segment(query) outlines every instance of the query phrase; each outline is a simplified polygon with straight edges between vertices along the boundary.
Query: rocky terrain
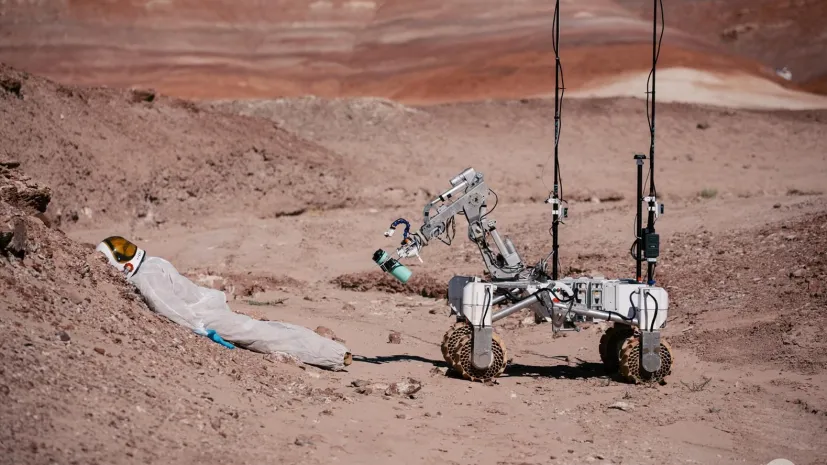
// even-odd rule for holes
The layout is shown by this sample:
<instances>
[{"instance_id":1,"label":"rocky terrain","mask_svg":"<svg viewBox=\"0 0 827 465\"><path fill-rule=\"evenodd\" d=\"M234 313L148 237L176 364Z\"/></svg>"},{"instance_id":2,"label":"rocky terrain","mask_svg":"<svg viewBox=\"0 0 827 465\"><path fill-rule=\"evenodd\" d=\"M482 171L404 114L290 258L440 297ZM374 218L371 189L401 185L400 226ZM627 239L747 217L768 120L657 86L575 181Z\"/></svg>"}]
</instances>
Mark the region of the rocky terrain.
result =
<instances>
[{"instance_id":1,"label":"rocky terrain","mask_svg":"<svg viewBox=\"0 0 827 465\"><path fill-rule=\"evenodd\" d=\"M444 300L445 284L453 274L482 273L480 254L465 237L462 219L453 245L428 245L408 287L391 281L369 260L376 248L392 249L397 243L381 234L400 215L418 224L423 204L447 186L449 178L470 165L484 173L497 196L494 216L528 263L545 256L550 247L550 212L544 203L551 181L553 104L540 100L409 106L380 99L299 99L193 103L151 92L72 86L4 66L0 70L0 265L2 348L0 352L0 463L216 463L378 463L526 464L601 463L757 463L783 457L799 465L827 461L827 360L824 342L827 268L826 113L822 111L754 111L666 103L658 107L658 188L667 210L657 223L663 244L657 280L669 290L672 310L666 332L674 349L674 370L664 386L632 386L604 373L597 351L604 322L558 337L524 313L510 317L496 327L508 347L510 364L496 384L468 383L447 372L438 345L451 322ZM637 99L566 100L560 148L564 193L572 215L561 228L561 263L566 274L632 275L634 153L648 148L645 108ZM320 371L283 358L224 348L154 315L131 287L94 252L94 244L110 234L125 234L153 255L165 257L196 282L225 290L233 311L301 324L343 341L355 356L345 372Z\"/></svg>"}]
</instances>

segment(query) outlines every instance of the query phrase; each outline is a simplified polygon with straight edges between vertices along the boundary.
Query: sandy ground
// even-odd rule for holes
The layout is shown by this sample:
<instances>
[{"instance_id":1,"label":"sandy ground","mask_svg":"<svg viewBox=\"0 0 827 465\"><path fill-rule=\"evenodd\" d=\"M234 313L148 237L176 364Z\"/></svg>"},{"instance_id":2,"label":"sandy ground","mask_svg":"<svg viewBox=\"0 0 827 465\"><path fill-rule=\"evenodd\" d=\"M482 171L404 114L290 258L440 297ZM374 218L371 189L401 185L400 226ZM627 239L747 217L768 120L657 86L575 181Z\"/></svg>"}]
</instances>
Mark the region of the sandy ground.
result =
<instances>
[{"instance_id":1,"label":"sandy ground","mask_svg":"<svg viewBox=\"0 0 827 465\"><path fill-rule=\"evenodd\" d=\"M553 105L539 100L409 107L377 99L345 100L300 99L196 104L116 90L74 88L2 68L3 166L1 179L0 230L13 231L21 218L29 232L22 255L8 249L0 257L0 322L4 335L0 349L0 463L89 463L281 463L622 464L735 463L763 464L783 456L798 465L827 462L827 360L824 343L827 269L826 125L824 111L763 112L671 104L658 106L657 184L667 212L657 223L663 240L660 282L669 290L673 307L666 333L674 346L675 368L664 386L632 386L604 373L597 350L603 323L554 339L550 328L518 314L497 325L512 360L495 385L469 383L447 373L438 345L451 322L439 290L453 274L482 272L479 254L460 233L451 248L438 243L423 250L424 264L409 263L416 279L410 287L390 286L369 258L375 250L396 245L381 234L400 215L417 222L423 205L467 165L484 172L500 201L493 215L528 263L546 255L550 247L548 207L543 203L551 181ZM561 229L562 265L566 273L629 276L634 268L627 252L632 239L634 152L648 148L645 108L639 100L571 100L565 101L561 148L564 191L572 216ZM241 350L227 350L155 316L90 247L108 234L127 234L151 254L165 257L195 280L226 290L232 309L258 317L330 328L354 352L354 363L344 372L328 372ZM392 330L402 334L399 345L388 341ZM422 389L405 395L410 384Z\"/></svg>"}]
</instances>

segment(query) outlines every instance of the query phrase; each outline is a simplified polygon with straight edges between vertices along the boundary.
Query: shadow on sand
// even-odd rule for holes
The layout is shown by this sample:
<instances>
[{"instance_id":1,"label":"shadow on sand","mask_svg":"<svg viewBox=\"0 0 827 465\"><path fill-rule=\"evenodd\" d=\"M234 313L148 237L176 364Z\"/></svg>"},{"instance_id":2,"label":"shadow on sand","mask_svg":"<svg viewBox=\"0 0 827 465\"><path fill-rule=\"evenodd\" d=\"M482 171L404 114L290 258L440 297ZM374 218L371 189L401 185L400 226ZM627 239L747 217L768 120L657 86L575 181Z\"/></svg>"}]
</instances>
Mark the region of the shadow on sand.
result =
<instances>
[{"instance_id":1,"label":"shadow on sand","mask_svg":"<svg viewBox=\"0 0 827 465\"><path fill-rule=\"evenodd\" d=\"M500 378L547 378L570 379L583 379L598 378L611 379L615 378L611 373L607 373L602 363L597 363L582 361L575 363L570 362L566 356L552 356L547 358L551 359L548 365L539 366L516 363L509 364ZM369 357L353 355L354 363L359 362L363 363L378 364L401 362L419 362L429 364L439 368L449 368L448 364L443 360L436 360L424 357L412 355L400 355ZM449 369L447 376L456 378L460 376ZM555 363L557 361L563 363Z\"/></svg>"}]
</instances>

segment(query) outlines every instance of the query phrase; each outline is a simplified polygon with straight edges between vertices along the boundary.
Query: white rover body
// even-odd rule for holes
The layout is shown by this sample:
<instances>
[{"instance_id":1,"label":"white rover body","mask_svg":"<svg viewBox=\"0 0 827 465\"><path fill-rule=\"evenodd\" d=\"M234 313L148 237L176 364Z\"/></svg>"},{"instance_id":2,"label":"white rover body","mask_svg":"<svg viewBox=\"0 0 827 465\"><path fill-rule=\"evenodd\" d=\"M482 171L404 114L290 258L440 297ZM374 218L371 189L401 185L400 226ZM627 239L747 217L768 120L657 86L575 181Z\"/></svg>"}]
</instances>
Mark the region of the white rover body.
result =
<instances>
[{"instance_id":1,"label":"white rover body","mask_svg":"<svg viewBox=\"0 0 827 465\"><path fill-rule=\"evenodd\" d=\"M552 279L546 274L546 258L533 267L526 267L510 240L500 236L494 221L487 218L486 199L490 191L481 173L470 167L451 180L451 188L425 206L423 224L416 232L409 233L409 223L405 219L396 220L385 236L390 236L398 223L406 223L406 228L401 246L396 251L399 258L419 256L421 249L434 239L447 232L457 214L463 213L468 222L468 237L478 245L491 279L469 276L455 276L448 282L448 303L457 321L443 338L442 353L449 365L467 379L475 381L490 380L504 372L507 362L506 346L492 328L495 322L523 309L530 308L538 321L550 322L554 332L576 330L577 319L606 320L614 323L601 338L600 356L609 371L617 371L631 383L660 381L671 372L672 360L671 348L659 335L668 317L669 301L667 292L662 288L631 280L587 277ZM497 249L496 255L490 246L489 239Z\"/></svg>"}]
</instances>

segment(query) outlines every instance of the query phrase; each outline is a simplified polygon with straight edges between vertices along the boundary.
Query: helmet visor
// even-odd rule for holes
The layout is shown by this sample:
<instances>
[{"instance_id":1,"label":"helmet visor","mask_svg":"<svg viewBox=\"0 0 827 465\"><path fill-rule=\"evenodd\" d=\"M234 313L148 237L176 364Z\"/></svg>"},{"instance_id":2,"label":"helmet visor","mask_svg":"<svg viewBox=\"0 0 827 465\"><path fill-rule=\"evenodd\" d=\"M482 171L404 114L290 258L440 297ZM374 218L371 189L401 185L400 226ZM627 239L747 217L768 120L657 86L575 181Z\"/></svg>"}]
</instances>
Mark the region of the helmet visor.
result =
<instances>
[{"instance_id":1,"label":"helmet visor","mask_svg":"<svg viewBox=\"0 0 827 465\"><path fill-rule=\"evenodd\" d=\"M103 242L112 250L115 260L119 263L126 263L133 259L138 249L136 245L121 237L116 236L105 239Z\"/></svg>"}]
</instances>

